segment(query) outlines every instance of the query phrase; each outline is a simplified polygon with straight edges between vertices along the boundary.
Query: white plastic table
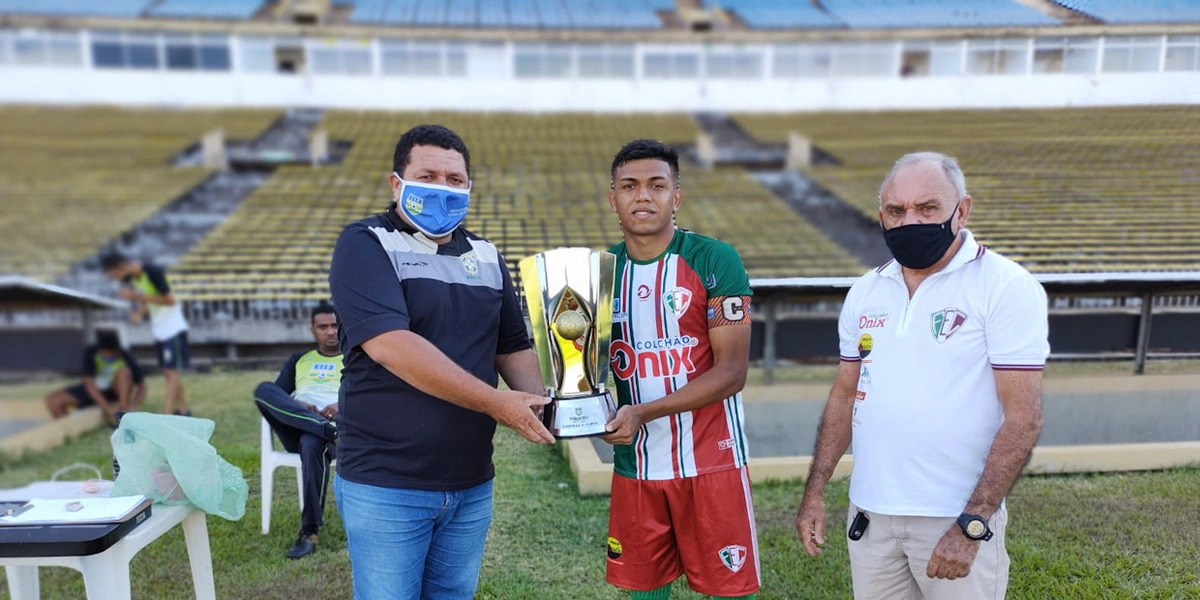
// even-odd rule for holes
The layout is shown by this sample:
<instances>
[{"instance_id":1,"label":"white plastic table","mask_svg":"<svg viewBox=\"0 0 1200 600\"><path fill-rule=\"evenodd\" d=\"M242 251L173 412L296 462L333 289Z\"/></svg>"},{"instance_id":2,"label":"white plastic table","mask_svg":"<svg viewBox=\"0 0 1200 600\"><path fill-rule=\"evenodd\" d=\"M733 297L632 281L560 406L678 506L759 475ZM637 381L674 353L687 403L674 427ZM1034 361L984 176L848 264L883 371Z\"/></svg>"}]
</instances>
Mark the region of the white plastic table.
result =
<instances>
[{"instance_id":1,"label":"white plastic table","mask_svg":"<svg viewBox=\"0 0 1200 600\"><path fill-rule=\"evenodd\" d=\"M82 572L88 600L129 600L131 596L129 564L136 554L178 524L182 524L197 600L216 600L210 549L205 514L191 507L154 505L149 518L105 551L98 554L87 556L23 557L0 557L0 565L4 565L12 600L37 600L40 594L38 568L44 566L68 567Z\"/></svg>"}]
</instances>

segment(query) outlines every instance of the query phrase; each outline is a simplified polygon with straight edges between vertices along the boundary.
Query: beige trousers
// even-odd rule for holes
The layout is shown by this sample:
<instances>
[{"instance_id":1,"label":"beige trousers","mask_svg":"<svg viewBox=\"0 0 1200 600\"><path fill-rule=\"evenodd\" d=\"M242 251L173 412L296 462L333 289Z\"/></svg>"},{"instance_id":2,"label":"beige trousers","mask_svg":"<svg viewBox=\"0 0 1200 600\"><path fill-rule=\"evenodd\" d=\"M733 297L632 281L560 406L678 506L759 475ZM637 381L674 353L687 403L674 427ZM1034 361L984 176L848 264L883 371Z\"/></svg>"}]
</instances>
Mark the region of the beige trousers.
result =
<instances>
[{"instance_id":1,"label":"beige trousers","mask_svg":"<svg viewBox=\"0 0 1200 600\"><path fill-rule=\"evenodd\" d=\"M981 543L968 577L954 580L931 579L926 576L926 567L935 547L950 526L958 528L953 517L913 517L891 516L868 512L870 523L860 541L848 540L855 600L1001 600L1005 598L1010 562L1005 547L1007 509L1003 507L991 517L989 525L994 534L991 540ZM846 525L859 511L851 504Z\"/></svg>"}]
</instances>

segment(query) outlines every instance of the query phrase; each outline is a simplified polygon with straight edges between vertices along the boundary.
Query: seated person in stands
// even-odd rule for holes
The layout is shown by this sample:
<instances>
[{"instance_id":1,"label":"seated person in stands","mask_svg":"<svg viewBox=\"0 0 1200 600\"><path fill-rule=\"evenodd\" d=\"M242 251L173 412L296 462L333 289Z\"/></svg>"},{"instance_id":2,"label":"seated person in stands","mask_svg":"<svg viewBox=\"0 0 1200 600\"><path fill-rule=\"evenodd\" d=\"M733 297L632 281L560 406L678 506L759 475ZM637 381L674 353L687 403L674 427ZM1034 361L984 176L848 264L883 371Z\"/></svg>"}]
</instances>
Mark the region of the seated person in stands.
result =
<instances>
[{"instance_id":1,"label":"seated person in stands","mask_svg":"<svg viewBox=\"0 0 1200 600\"><path fill-rule=\"evenodd\" d=\"M316 349L295 354L288 359L275 382L262 382L255 391L256 405L288 451L300 454L304 499L299 537L285 555L289 558L302 558L316 549L318 528L323 524L323 513L333 444L338 437L334 420L338 410L338 398L343 360L338 335L338 322L333 306L323 303L313 309L311 316L311 330L317 345Z\"/></svg>"},{"instance_id":2,"label":"seated person in stands","mask_svg":"<svg viewBox=\"0 0 1200 600\"><path fill-rule=\"evenodd\" d=\"M66 416L70 410L96 405L101 407L110 423L115 423L117 412L137 411L147 394L143 374L136 360L121 347L118 333L114 330L97 330L96 343L88 346L83 353L83 379L81 383L52 393L45 398L45 404L54 419Z\"/></svg>"}]
</instances>

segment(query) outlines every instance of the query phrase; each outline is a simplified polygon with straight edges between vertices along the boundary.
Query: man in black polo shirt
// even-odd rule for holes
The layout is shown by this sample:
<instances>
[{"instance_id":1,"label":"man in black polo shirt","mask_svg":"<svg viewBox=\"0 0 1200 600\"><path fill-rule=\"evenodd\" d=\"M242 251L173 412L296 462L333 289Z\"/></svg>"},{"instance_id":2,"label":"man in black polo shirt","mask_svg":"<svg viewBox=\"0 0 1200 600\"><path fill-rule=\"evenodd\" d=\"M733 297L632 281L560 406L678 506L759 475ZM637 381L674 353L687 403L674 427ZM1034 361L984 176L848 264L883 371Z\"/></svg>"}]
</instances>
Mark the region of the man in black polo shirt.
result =
<instances>
[{"instance_id":1,"label":"man in black polo shirt","mask_svg":"<svg viewBox=\"0 0 1200 600\"><path fill-rule=\"evenodd\" d=\"M396 146L390 183L396 202L390 210L347 226L336 243L330 271L330 287L340 320L340 339L345 358L337 421L339 435L335 495L345 528L352 566L355 598L411 598L468 599L473 597L492 511L492 439L497 421L536 443L554 442L534 411L547 402L535 354L530 348L522 313L504 260L493 244L459 227L469 207L469 152L458 134L438 125L422 125L405 132ZM513 391L497 391L498 374Z\"/></svg>"},{"instance_id":2,"label":"man in black polo shirt","mask_svg":"<svg viewBox=\"0 0 1200 600\"><path fill-rule=\"evenodd\" d=\"M113 330L96 330L96 343L88 346L83 352L82 361L83 380L80 384L56 391L45 398L45 405L55 419L66 416L70 409L84 408L93 405L100 406L110 422L115 422L116 413L137 411L147 394L143 374L136 360L121 346L118 333Z\"/></svg>"}]
</instances>

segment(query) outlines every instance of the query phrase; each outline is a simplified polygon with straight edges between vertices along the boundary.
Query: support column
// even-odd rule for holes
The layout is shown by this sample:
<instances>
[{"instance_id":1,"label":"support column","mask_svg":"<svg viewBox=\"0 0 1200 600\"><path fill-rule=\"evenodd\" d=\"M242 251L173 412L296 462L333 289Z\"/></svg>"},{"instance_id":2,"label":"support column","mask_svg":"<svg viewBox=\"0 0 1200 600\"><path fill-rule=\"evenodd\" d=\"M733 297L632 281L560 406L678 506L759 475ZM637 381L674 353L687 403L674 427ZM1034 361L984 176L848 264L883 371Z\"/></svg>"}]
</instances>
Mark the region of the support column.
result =
<instances>
[{"instance_id":1,"label":"support column","mask_svg":"<svg viewBox=\"0 0 1200 600\"><path fill-rule=\"evenodd\" d=\"M89 306L82 309L82 324L84 343L89 344L95 343L95 310Z\"/></svg>"},{"instance_id":2,"label":"support column","mask_svg":"<svg viewBox=\"0 0 1200 600\"><path fill-rule=\"evenodd\" d=\"M313 132L309 142L309 151L311 166L316 167L327 162L329 154L328 133L323 127Z\"/></svg>"},{"instance_id":3,"label":"support column","mask_svg":"<svg viewBox=\"0 0 1200 600\"><path fill-rule=\"evenodd\" d=\"M706 169L712 169L716 162L716 144L714 135L704 132L700 132L697 137L697 157L701 165Z\"/></svg>"},{"instance_id":4,"label":"support column","mask_svg":"<svg viewBox=\"0 0 1200 600\"><path fill-rule=\"evenodd\" d=\"M205 134L201 139L201 149L203 166L210 168L214 168L223 169L227 168L227 161L224 134L222 129L216 129Z\"/></svg>"},{"instance_id":5,"label":"support column","mask_svg":"<svg viewBox=\"0 0 1200 600\"><path fill-rule=\"evenodd\" d=\"M786 163L786 169L790 171L798 171L809 167L812 163L812 147L811 140L807 137L795 131L788 133L788 147Z\"/></svg>"},{"instance_id":6,"label":"support column","mask_svg":"<svg viewBox=\"0 0 1200 600\"><path fill-rule=\"evenodd\" d=\"M1146 357L1149 345L1153 300L1154 296L1152 292L1143 293L1141 312L1139 322L1135 360L1135 374L1144 374Z\"/></svg>"},{"instance_id":7,"label":"support column","mask_svg":"<svg viewBox=\"0 0 1200 600\"><path fill-rule=\"evenodd\" d=\"M777 301L769 300L764 303L764 340L763 351L764 385L773 385L774 371L776 364L777 306Z\"/></svg>"}]
</instances>

